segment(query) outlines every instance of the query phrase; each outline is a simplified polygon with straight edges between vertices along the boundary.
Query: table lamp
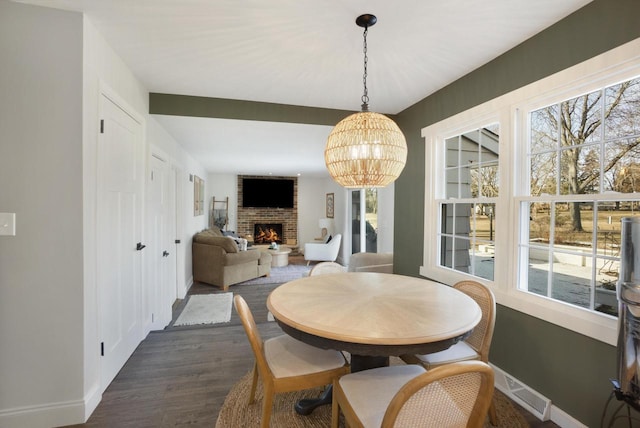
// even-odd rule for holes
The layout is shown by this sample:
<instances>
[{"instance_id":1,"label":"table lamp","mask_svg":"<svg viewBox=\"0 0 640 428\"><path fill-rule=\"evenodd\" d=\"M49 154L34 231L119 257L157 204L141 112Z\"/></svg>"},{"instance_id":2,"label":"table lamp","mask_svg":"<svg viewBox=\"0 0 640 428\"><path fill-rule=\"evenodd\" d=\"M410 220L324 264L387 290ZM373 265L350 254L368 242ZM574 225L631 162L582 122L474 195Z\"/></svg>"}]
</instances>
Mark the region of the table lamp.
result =
<instances>
[{"instance_id":1,"label":"table lamp","mask_svg":"<svg viewBox=\"0 0 640 428\"><path fill-rule=\"evenodd\" d=\"M321 230L321 235L323 239L325 238L328 233L329 229L333 228L332 227L332 220L327 218L323 218L319 220L319 226Z\"/></svg>"}]
</instances>

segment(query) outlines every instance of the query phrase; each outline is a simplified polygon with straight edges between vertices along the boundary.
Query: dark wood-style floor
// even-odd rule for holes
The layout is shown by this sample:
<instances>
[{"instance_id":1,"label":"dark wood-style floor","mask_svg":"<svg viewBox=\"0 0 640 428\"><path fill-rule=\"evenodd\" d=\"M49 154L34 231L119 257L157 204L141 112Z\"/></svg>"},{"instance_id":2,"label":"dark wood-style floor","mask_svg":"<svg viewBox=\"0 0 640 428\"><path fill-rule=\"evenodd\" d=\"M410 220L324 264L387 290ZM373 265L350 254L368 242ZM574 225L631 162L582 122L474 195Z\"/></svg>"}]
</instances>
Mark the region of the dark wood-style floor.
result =
<instances>
[{"instance_id":1,"label":"dark wood-style floor","mask_svg":"<svg viewBox=\"0 0 640 428\"><path fill-rule=\"evenodd\" d=\"M230 388L252 368L253 356L239 319L233 310L230 323L208 326L171 327L161 331L151 332L140 345L104 393L100 403L87 422L75 427L137 427L214 427L219 411ZM233 293L242 295L249 305L264 339L283 333L276 323L267 321L266 297L275 286L249 286L237 285L230 288ZM553 422L542 422L516 404L532 427L558 427ZM217 288L201 284L194 284L188 294L219 293ZM174 321L185 302L180 300L174 307ZM290 263L305 263L298 257L291 257Z\"/></svg>"}]
</instances>

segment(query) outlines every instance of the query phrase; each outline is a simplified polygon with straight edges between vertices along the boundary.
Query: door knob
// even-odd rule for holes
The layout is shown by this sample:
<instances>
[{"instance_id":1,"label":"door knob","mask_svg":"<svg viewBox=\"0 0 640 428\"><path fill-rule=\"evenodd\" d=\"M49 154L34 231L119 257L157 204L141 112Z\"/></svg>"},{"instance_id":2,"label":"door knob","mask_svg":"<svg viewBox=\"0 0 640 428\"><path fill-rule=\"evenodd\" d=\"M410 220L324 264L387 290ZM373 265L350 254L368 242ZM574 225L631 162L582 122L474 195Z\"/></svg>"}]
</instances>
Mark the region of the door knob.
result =
<instances>
[{"instance_id":1,"label":"door knob","mask_svg":"<svg viewBox=\"0 0 640 428\"><path fill-rule=\"evenodd\" d=\"M136 246L136 250L139 251L145 248L147 246L145 245L144 245L140 242L138 242Z\"/></svg>"},{"instance_id":2,"label":"door knob","mask_svg":"<svg viewBox=\"0 0 640 428\"><path fill-rule=\"evenodd\" d=\"M169 252L165 250L162 255L164 256L162 257L166 257L169 256Z\"/></svg>"}]
</instances>

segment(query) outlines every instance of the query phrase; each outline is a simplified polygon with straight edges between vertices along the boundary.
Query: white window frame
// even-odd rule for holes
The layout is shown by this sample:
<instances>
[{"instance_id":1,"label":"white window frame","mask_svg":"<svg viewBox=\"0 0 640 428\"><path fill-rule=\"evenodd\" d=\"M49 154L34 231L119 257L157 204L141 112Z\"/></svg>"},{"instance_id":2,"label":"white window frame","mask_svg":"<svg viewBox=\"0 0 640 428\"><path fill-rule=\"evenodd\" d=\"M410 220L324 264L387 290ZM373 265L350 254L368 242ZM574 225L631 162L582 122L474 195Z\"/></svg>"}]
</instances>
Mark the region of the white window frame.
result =
<instances>
[{"instance_id":1,"label":"white window frame","mask_svg":"<svg viewBox=\"0 0 640 428\"><path fill-rule=\"evenodd\" d=\"M520 232L520 204L528 193L527 174L516 175L513 171L528 171L527 159L528 113L542 107L640 76L640 38L579 64L422 129L422 136L425 140L425 193L424 248L423 264L420 268L421 275L450 285L464 279L473 279L488 285L493 291L499 304L530 315L612 345L617 343L617 318L518 289L518 247ZM495 255L494 280L490 281L444 267L439 265L437 232L440 226L438 209L444 177L439 168L444 164L444 140L490 123L499 123L500 135L499 163L500 191L496 206Z\"/></svg>"}]
</instances>

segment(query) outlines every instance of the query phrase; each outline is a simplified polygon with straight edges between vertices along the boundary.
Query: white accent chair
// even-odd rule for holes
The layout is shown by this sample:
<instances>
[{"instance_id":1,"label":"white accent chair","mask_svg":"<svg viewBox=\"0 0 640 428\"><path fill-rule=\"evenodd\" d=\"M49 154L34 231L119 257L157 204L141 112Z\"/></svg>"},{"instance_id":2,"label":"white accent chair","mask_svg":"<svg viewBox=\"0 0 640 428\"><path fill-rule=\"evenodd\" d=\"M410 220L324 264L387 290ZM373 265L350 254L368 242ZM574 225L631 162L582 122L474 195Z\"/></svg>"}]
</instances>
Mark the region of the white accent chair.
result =
<instances>
[{"instance_id":1,"label":"white accent chair","mask_svg":"<svg viewBox=\"0 0 640 428\"><path fill-rule=\"evenodd\" d=\"M323 261L334 262L338 255L341 242L341 234L337 234L332 237L330 241L326 243L305 243L304 250L304 259L307 260L307 265L309 265L310 261Z\"/></svg>"}]
</instances>

